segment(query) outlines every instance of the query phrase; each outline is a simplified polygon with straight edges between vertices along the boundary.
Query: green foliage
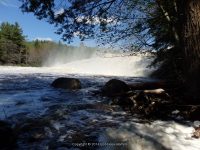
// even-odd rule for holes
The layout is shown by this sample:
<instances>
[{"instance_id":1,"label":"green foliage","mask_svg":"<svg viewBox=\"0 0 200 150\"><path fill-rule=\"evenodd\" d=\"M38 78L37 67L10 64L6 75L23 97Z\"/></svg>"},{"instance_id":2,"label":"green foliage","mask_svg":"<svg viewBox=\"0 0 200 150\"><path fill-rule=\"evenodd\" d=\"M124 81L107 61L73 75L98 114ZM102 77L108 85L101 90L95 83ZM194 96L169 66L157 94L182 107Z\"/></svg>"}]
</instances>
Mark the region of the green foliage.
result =
<instances>
[{"instance_id":1,"label":"green foliage","mask_svg":"<svg viewBox=\"0 0 200 150\"><path fill-rule=\"evenodd\" d=\"M26 63L26 50L27 52L25 45L25 38L23 35L22 29L19 27L18 23L12 24L7 23L9 22L3 22L0 26L0 63L5 64L17 64Z\"/></svg>"},{"instance_id":2,"label":"green foliage","mask_svg":"<svg viewBox=\"0 0 200 150\"><path fill-rule=\"evenodd\" d=\"M154 0L83 0L85 1L77 0L69 0L64 2L61 0L44 1L40 0L34 1L24 0L20 0L22 4L21 8L23 12L33 13L39 19L44 19L53 24L58 28L57 33L61 35L63 40L66 41L71 42L76 35L82 40L89 38L95 38L100 41L101 41L104 46L106 42L114 45L113 46L117 43L121 45L131 44L138 45L138 47L144 47L144 45L147 45L148 41L151 37L145 33L147 32L148 28L146 25L145 21L154 8L155 3ZM139 31L137 27L137 26L139 26Z\"/></svg>"},{"instance_id":3,"label":"green foliage","mask_svg":"<svg viewBox=\"0 0 200 150\"><path fill-rule=\"evenodd\" d=\"M37 40L33 41L25 42L28 50L27 63L32 66L39 66L43 65L43 63L47 61L51 62L51 61L55 60L55 57L59 57L59 61L68 62L72 61L73 60L79 60L84 58L88 58L94 53L96 49L94 48L86 47L82 45L79 46L81 47L77 47L69 46L65 44L63 44L59 41L58 43L51 41L41 41ZM74 57L74 54L81 54L79 53L84 53L84 57L80 55L79 56L81 57ZM67 60L66 61L66 56L69 59Z\"/></svg>"},{"instance_id":4,"label":"green foliage","mask_svg":"<svg viewBox=\"0 0 200 150\"><path fill-rule=\"evenodd\" d=\"M175 79L183 81L183 75L184 75L183 71L185 66L183 61L184 59L184 54L182 48L182 44L180 41L182 35L180 29L181 31L180 19L178 15L180 14L178 6L178 2L176 1L164 0L166 1L159 1L159 2L155 8L154 11L151 16L147 19L147 23L149 27L149 31L148 33L152 35L153 38L154 36L154 41L152 45L153 49L157 50L156 58L152 64L153 65L160 65L159 69L151 75L153 76L161 78L166 78Z\"/></svg>"}]
</instances>

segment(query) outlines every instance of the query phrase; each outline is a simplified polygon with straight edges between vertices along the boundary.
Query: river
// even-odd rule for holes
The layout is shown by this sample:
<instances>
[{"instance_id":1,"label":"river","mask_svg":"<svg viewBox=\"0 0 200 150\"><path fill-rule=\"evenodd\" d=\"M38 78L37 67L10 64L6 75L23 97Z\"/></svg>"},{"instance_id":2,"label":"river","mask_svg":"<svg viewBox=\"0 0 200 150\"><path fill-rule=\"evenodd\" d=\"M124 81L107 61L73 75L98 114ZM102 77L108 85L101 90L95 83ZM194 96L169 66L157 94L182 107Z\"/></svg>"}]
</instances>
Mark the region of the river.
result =
<instances>
[{"instance_id":1,"label":"river","mask_svg":"<svg viewBox=\"0 0 200 150\"><path fill-rule=\"evenodd\" d=\"M200 141L191 137L194 130L193 122L188 122L181 124L174 121L156 121L142 120L122 110L119 106L111 105L111 100L105 97L94 95L94 91L98 90L110 79L115 78L130 82L139 82L151 79L144 77L152 71L145 67L149 62L135 56L131 56L126 59L118 57L116 58L94 58L73 62L66 64L57 64L51 67L22 67L0 66L0 116L1 120L6 120L12 123L15 127L20 129L18 140L18 150L38 149L45 150L53 149L57 150L78 149L98 149L102 150L107 149L153 150L155 149L160 150L164 149L183 150L187 149L194 150L200 149ZM83 88L79 90L70 90L56 89L50 86L53 81L59 77L71 77L80 79Z\"/></svg>"}]
</instances>

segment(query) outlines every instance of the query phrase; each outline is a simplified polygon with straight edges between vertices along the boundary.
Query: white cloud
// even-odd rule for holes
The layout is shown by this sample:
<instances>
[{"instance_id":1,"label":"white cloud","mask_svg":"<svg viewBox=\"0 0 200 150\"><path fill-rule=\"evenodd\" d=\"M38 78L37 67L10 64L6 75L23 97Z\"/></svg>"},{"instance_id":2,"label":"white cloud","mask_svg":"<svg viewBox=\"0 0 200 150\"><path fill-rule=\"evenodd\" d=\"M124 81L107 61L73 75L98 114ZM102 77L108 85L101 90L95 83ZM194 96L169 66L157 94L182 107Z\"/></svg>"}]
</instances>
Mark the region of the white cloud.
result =
<instances>
[{"instance_id":1,"label":"white cloud","mask_svg":"<svg viewBox=\"0 0 200 150\"><path fill-rule=\"evenodd\" d=\"M53 41L53 39L49 37L37 37L32 40L36 41L34 40L45 41Z\"/></svg>"}]
</instances>

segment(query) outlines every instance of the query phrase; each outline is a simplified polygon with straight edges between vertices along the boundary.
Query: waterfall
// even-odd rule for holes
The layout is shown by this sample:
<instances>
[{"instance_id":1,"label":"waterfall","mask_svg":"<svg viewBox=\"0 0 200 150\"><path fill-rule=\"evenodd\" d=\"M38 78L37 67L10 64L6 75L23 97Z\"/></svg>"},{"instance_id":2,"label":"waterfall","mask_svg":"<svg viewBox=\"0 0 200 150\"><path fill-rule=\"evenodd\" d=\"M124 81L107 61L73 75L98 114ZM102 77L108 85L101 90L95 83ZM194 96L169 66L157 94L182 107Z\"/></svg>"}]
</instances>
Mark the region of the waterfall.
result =
<instances>
[{"instance_id":1,"label":"waterfall","mask_svg":"<svg viewBox=\"0 0 200 150\"><path fill-rule=\"evenodd\" d=\"M2 66L0 67L1 71L1 73L5 72L6 73L17 73L21 74L42 73L49 73L58 75L61 74L70 74L91 75L116 76L137 77L146 77L155 69L153 68L148 67L151 63L154 58L152 56L146 55L136 54L138 55L125 55L119 54L121 55L111 54L107 53L107 54L102 56L96 55L92 55L88 57L83 56L81 59L81 56L76 57L72 55L70 60L70 56L66 56L66 61L64 61L65 56L62 57L61 62L57 57L58 55L55 56L50 63L50 59L47 59L48 63L42 67L20 67L6 66ZM82 52L81 55L84 55ZM53 58L52 55L51 58Z\"/></svg>"},{"instance_id":2,"label":"waterfall","mask_svg":"<svg viewBox=\"0 0 200 150\"><path fill-rule=\"evenodd\" d=\"M118 76L124 76L143 77L148 76L152 71L153 69L148 67L148 65L152 62L153 58L148 56L141 55L137 55L131 56L132 55L125 56L127 55L122 55L106 54L105 56L101 56L93 55L92 57L85 59L77 60L65 63L56 63L51 65L54 69L59 70L63 72L79 74L96 75Z\"/></svg>"}]
</instances>

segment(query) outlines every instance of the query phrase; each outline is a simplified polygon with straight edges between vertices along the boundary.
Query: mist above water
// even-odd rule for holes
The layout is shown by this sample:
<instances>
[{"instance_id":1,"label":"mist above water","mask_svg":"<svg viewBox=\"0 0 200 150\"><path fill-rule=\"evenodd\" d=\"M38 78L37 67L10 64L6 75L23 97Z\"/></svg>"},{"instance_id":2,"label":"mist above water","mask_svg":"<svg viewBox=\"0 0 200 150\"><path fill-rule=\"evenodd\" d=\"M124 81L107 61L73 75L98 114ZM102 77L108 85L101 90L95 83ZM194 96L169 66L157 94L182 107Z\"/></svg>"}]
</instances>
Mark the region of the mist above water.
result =
<instances>
[{"instance_id":1,"label":"mist above water","mask_svg":"<svg viewBox=\"0 0 200 150\"><path fill-rule=\"evenodd\" d=\"M79 60L86 59L93 57L95 54L96 50L95 48L91 48L83 46L78 47L80 48L71 48L73 47L66 49L58 49L49 51L49 53L48 53L43 61L43 66L48 67L57 66L71 62Z\"/></svg>"},{"instance_id":2,"label":"mist above water","mask_svg":"<svg viewBox=\"0 0 200 150\"><path fill-rule=\"evenodd\" d=\"M103 53L97 53L97 51L93 49L94 50L89 50L85 47L77 50L74 50L67 52L61 50L57 51L54 51L48 55L47 59L45 60L43 64L48 67L54 68L54 70L59 70L62 72L72 73L79 74L99 75L120 76L133 76L142 77L147 76L151 73L153 69L148 67L147 66L152 62L153 58L149 56L137 54L138 55L130 55L122 53L116 53L111 52Z\"/></svg>"}]
</instances>

